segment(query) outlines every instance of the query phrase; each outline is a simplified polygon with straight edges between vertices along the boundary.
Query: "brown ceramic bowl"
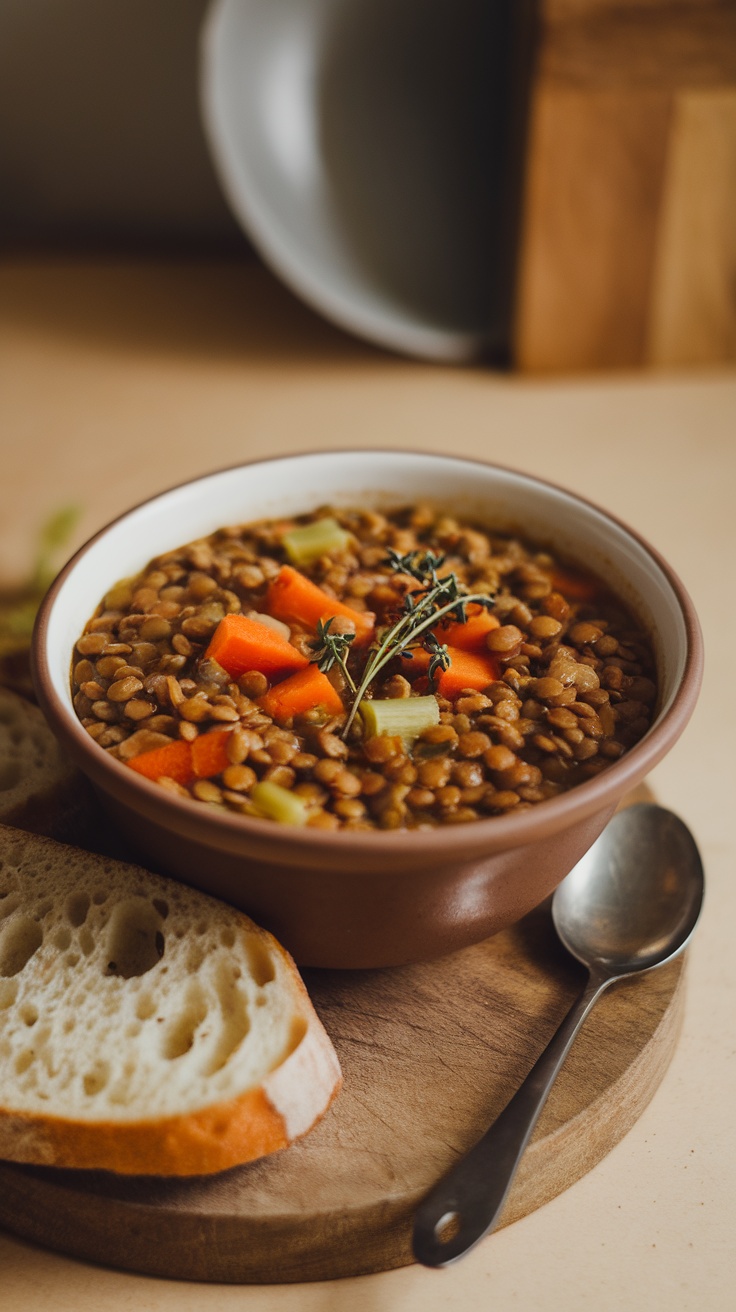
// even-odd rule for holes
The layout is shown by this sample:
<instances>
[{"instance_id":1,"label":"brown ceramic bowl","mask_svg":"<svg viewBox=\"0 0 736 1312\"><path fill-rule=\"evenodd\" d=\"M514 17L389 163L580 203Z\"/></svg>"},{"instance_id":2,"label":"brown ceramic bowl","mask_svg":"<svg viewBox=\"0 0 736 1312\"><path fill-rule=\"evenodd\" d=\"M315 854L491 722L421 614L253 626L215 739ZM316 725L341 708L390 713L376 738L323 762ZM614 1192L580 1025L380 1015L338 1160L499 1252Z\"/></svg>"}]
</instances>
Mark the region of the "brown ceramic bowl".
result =
<instances>
[{"instance_id":1,"label":"brown ceramic bowl","mask_svg":"<svg viewBox=\"0 0 736 1312\"><path fill-rule=\"evenodd\" d=\"M619 802L674 745L693 711L701 681L702 647L699 626L689 597L670 567L642 538L609 515L571 493L518 472L462 459L402 452L350 451L304 455L258 462L211 474L162 494L125 514L91 539L62 570L42 605L33 639L37 696L57 737L91 781L101 802L148 864L241 907L277 935L302 965L348 968L385 966L434 957L480 940L516 921L550 894L601 832ZM599 573L629 605L650 632L658 663L660 694L656 719L644 738L600 776L520 813L431 830L358 832L307 830L218 812L197 802L173 796L109 756L90 739L74 713L70 690L70 662L75 641L110 584L143 568L153 556L228 524L307 511L327 502L383 508L426 499L462 516L522 534Z\"/></svg>"}]
</instances>

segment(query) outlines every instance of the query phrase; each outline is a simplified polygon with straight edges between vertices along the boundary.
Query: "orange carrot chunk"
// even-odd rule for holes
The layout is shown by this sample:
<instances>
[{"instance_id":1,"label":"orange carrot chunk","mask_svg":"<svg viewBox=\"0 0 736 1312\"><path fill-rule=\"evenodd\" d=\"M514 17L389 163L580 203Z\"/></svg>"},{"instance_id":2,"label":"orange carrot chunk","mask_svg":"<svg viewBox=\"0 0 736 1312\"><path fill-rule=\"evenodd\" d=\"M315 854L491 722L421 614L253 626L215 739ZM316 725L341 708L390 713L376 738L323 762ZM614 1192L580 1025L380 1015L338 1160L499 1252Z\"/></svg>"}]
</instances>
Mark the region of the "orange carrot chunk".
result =
<instances>
[{"instance_id":1,"label":"orange carrot chunk","mask_svg":"<svg viewBox=\"0 0 736 1312\"><path fill-rule=\"evenodd\" d=\"M139 773L153 780L168 776L184 786L197 778L210 778L220 773L230 764L226 749L230 730L217 730L198 736L192 743L182 740L173 741L169 744L138 755L127 763Z\"/></svg>"},{"instance_id":2,"label":"orange carrot chunk","mask_svg":"<svg viewBox=\"0 0 736 1312\"><path fill-rule=\"evenodd\" d=\"M235 680L248 671L258 671L271 678L282 677L308 664L308 658L300 653L288 640L277 633L269 625L240 614L229 614L219 622L204 656L214 660Z\"/></svg>"},{"instance_id":3,"label":"orange carrot chunk","mask_svg":"<svg viewBox=\"0 0 736 1312\"><path fill-rule=\"evenodd\" d=\"M140 754L128 761L128 765L142 775L154 781L163 777L170 778L183 785L188 784L195 777L192 762L192 744L183 740L175 740L168 744Z\"/></svg>"},{"instance_id":4,"label":"orange carrot chunk","mask_svg":"<svg viewBox=\"0 0 736 1312\"><path fill-rule=\"evenodd\" d=\"M422 647L411 648L411 655L407 654L399 657L400 666L403 673L407 679L412 680L427 672L430 659L430 653Z\"/></svg>"},{"instance_id":5,"label":"orange carrot chunk","mask_svg":"<svg viewBox=\"0 0 736 1312\"><path fill-rule=\"evenodd\" d=\"M500 662L491 652L471 652L447 646L451 662L448 669L442 672L436 688L440 696L450 700L454 699L464 687L479 691L500 678Z\"/></svg>"},{"instance_id":6,"label":"orange carrot chunk","mask_svg":"<svg viewBox=\"0 0 736 1312\"><path fill-rule=\"evenodd\" d=\"M200 735L191 743L193 773L198 778L211 778L219 774L227 768L231 762L227 755L227 743L231 730L214 730Z\"/></svg>"},{"instance_id":7,"label":"orange carrot chunk","mask_svg":"<svg viewBox=\"0 0 736 1312\"><path fill-rule=\"evenodd\" d=\"M283 721L318 706L324 707L330 714L341 714L344 709L343 702L325 674L320 671L316 664L310 664L307 668L299 671L275 686L258 700L258 704L276 721Z\"/></svg>"},{"instance_id":8,"label":"orange carrot chunk","mask_svg":"<svg viewBox=\"0 0 736 1312\"><path fill-rule=\"evenodd\" d=\"M288 623L296 621L316 631L318 622L337 616L349 619L354 623L356 635L354 646L365 645L372 637L375 616L368 612L360 612L330 596L300 572L288 565L284 565L269 587L266 598L266 609L271 615Z\"/></svg>"},{"instance_id":9,"label":"orange carrot chunk","mask_svg":"<svg viewBox=\"0 0 736 1312\"><path fill-rule=\"evenodd\" d=\"M452 621L447 624L441 623L434 631L438 641L454 648L469 651L484 651L487 634L499 626L499 620L484 608L472 603L467 610L467 618L466 622Z\"/></svg>"},{"instance_id":10,"label":"orange carrot chunk","mask_svg":"<svg viewBox=\"0 0 736 1312\"><path fill-rule=\"evenodd\" d=\"M452 701L463 688L470 688L480 691L492 682L500 678L501 670L498 658L488 651L468 651L446 644L450 661L450 667L441 673L435 682L435 689L439 696ZM414 649L411 659L403 658L401 662L403 672L410 680L426 674L431 655L423 649Z\"/></svg>"}]
</instances>

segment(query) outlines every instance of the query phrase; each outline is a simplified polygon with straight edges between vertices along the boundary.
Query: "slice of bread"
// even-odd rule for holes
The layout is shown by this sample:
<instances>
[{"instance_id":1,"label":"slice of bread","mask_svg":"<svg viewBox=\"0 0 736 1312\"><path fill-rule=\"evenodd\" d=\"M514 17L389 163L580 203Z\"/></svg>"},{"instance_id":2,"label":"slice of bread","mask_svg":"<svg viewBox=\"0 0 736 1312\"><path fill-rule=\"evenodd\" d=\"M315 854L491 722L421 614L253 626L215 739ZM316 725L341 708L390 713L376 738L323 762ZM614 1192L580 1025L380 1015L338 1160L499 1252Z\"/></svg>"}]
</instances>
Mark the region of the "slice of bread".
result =
<instances>
[{"instance_id":1,"label":"slice of bread","mask_svg":"<svg viewBox=\"0 0 736 1312\"><path fill-rule=\"evenodd\" d=\"M290 956L272 937L239 911L165 877L0 825L0 1158L35 1164L173 1176L207 1174L241 1164L284 1147L308 1131L324 1113L342 1083L338 1060Z\"/></svg>"},{"instance_id":2,"label":"slice of bread","mask_svg":"<svg viewBox=\"0 0 736 1312\"><path fill-rule=\"evenodd\" d=\"M106 820L87 780L64 756L40 709L13 691L0 686L0 822L110 855L125 857L128 851L124 840Z\"/></svg>"}]
</instances>

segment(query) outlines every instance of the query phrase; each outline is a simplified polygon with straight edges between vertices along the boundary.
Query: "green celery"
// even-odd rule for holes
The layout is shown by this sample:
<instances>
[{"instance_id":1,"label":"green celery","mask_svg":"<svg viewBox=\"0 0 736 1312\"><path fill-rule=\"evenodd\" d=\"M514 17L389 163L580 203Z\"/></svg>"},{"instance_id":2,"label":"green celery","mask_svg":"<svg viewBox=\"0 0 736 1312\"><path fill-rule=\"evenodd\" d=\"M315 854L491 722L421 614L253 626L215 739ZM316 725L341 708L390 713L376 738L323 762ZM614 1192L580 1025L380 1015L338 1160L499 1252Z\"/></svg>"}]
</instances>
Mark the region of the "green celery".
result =
<instances>
[{"instance_id":1,"label":"green celery","mask_svg":"<svg viewBox=\"0 0 736 1312\"><path fill-rule=\"evenodd\" d=\"M303 799L281 786L269 781L260 781L253 786L250 795L251 801L264 816L284 824L304 826L308 818L308 808Z\"/></svg>"},{"instance_id":2,"label":"green celery","mask_svg":"<svg viewBox=\"0 0 736 1312\"><path fill-rule=\"evenodd\" d=\"M360 713L365 735L369 737L378 735L399 736L406 746L410 746L417 737L426 729L438 724L440 720L439 706L436 698L432 695L416 697L366 700L361 704Z\"/></svg>"},{"instance_id":3,"label":"green celery","mask_svg":"<svg viewBox=\"0 0 736 1312\"><path fill-rule=\"evenodd\" d=\"M306 525L287 531L283 537L283 544L290 559L294 565L300 566L307 565L325 555L330 555L344 551L351 541L350 534L340 526L334 518L325 517Z\"/></svg>"}]
</instances>

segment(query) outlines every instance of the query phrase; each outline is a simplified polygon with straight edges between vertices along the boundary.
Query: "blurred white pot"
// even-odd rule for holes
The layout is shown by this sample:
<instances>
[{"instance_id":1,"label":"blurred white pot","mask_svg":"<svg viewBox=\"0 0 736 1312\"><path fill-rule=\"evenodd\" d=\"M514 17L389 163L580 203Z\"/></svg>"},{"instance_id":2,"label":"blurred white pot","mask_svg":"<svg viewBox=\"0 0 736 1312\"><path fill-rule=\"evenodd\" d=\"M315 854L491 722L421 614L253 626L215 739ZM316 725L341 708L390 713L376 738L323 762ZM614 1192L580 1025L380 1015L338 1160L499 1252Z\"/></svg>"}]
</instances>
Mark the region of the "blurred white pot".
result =
<instances>
[{"instance_id":1,"label":"blurred white pot","mask_svg":"<svg viewBox=\"0 0 736 1312\"><path fill-rule=\"evenodd\" d=\"M377 344L425 359L463 362L498 351L503 333L503 257L498 248L503 143L498 143L499 101L505 65L503 0L379 0L214 0L206 18L202 42L201 93L203 120L215 166L232 209L267 264L305 301L336 323Z\"/></svg>"}]
</instances>

